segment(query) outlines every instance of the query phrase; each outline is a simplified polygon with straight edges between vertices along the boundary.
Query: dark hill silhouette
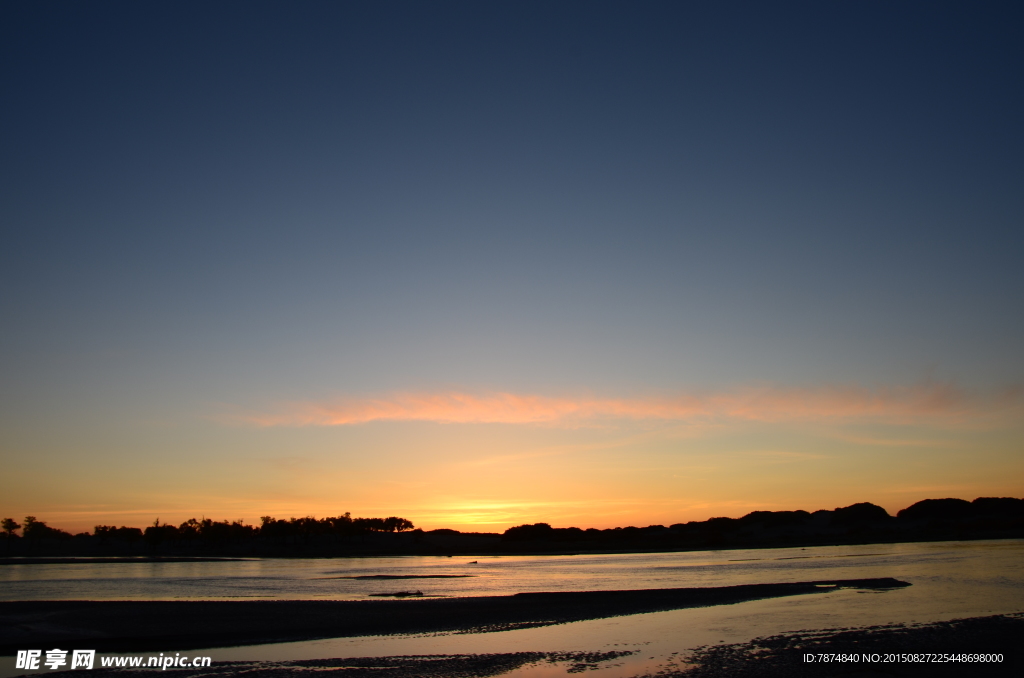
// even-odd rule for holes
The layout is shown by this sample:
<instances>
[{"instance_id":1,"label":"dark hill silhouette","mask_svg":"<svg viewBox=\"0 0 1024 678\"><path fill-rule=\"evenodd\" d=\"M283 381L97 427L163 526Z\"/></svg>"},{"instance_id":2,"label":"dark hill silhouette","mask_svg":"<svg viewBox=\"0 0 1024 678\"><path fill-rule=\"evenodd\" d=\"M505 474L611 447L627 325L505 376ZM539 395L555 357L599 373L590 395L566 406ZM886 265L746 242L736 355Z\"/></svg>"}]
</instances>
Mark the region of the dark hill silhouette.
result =
<instances>
[{"instance_id":1,"label":"dark hill silhouette","mask_svg":"<svg viewBox=\"0 0 1024 678\"><path fill-rule=\"evenodd\" d=\"M1024 499L1008 498L982 497L971 502L977 515L988 516L993 516L1000 515L1008 517L1024 517Z\"/></svg>"},{"instance_id":2,"label":"dark hill silhouette","mask_svg":"<svg viewBox=\"0 0 1024 678\"><path fill-rule=\"evenodd\" d=\"M975 518L988 517L1012 519L1024 517L1024 499L1008 498L980 497L971 502L956 498L934 499L926 499L898 512L897 517L903 520L948 522L969 520Z\"/></svg>"},{"instance_id":3,"label":"dark hill silhouette","mask_svg":"<svg viewBox=\"0 0 1024 678\"><path fill-rule=\"evenodd\" d=\"M932 499L919 502L893 516L880 506L865 502L812 513L805 511L754 511L739 518L721 517L663 526L613 528L605 530L553 527L546 523L515 526L502 535L502 552L611 551L633 550L642 551L818 545L911 541L1024 537L1024 500L1015 498L979 498L971 502L960 499Z\"/></svg>"},{"instance_id":4,"label":"dark hill silhouette","mask_svg":"<svg viewBox=\"0 0 1024 678\"><path fill-rule=\"evenodd\" d=\"M856 526L874 524L883 524L891 520L891 516L881 507L867 502L862 502L846 507L834 509L830 519L832 524L843 526Z\"/></svg>"},{"instance_id":5,"label":"dark hill silhouette","mask_svg":"<svg viewBox=\"0 0 1024 678\"><path fill-rule=\"evenodd\" d=\"M257 556L302 557L387 554L469 554L662 551L918 541L1011 538L1024 538L1024 499L983 497L970 502L957 498L925 499L890 516L882 507L864 502L830 510L806 511L754 511L739 518L721 517L670 525L629 526L604 529L553 526L544 522L510 527L503 533L465 533L445 528L425 532L405 518L354 518L349 514L318 519L313 517L282 519L264 516L257 527L240 521L188 520L177 526L156 522L147 528L97 526L92 534L70 535L30 516L21 528L13 519L3 519L0 554L7 556L92 556L217 557Z\"/></svg>"},{"instance_id":6,"label":"dark hill silhouette","mask_svg":"<svg viewBox=\"0 0 1024 678\"><path fill-rule=\"evenodd\" d=\"M927 499L916 503L898 512L897 517L906 520L957 520L970 517L973 513L973 507L971 503L962 499L950 498L943 499Z\"/></svg>"}]
</instances>

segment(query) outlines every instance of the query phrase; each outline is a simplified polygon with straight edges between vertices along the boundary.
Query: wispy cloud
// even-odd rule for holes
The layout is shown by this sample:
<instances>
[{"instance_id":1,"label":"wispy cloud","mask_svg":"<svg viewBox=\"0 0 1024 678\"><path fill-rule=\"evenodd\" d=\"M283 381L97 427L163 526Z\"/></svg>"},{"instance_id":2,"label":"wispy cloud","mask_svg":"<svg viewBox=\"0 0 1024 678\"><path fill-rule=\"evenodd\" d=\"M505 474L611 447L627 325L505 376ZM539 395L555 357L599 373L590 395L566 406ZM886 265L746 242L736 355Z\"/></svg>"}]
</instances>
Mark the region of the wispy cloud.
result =
<instances>
[{"instance_id":1,"label":"wispy cloud","mask_svg":"<svg viewBox=\"0 0 1024 678\"><path fill-rule=\"evenodd\" d=\"M752 451L744 453L752 459L758 460L762 463L778 464L789 463L794 463L812 460L821 460L830 458L830 455L805 452L782 450L764 450L762 451Z\"/></svg>"},{"instance_id":2,"label":"wispy cloud","mask_svg":"<svg viewBox=\"0 0 1024 678\"><path fill-rule=\"evenodd\" d=\"M933 438L928 439L863 436L837 434L833 438L861 446L867 446L921 448L949 447L956 444L954 440Z\"/></svg>"},{"instance_id":3,"label":"wispy cloud","mask_svg":"<svg viewBox=\"0 0 1024 678\"><path fill-rule=\"evenodd\" d=\"M723 393L679 393L669 396L619 398L559 397L501 392L477 394L453 391L433 393L403 392L380 397L343 397L320 402L312 401L285 403L268 412L235 412L223 418L237 422L263 426L348 426L385 421L419 421L452 424L487 423L571 426L592 425L603 420L655 420L692 422L726 420L777 422L786 421L859 420L906 422L929 418L963 420L1021 410L1021 388L986 394L973 393L951 384L927 383L909 386L870 388L855 386L830 386L813 388L751 387Z\"/></svg>"}]
</instances>

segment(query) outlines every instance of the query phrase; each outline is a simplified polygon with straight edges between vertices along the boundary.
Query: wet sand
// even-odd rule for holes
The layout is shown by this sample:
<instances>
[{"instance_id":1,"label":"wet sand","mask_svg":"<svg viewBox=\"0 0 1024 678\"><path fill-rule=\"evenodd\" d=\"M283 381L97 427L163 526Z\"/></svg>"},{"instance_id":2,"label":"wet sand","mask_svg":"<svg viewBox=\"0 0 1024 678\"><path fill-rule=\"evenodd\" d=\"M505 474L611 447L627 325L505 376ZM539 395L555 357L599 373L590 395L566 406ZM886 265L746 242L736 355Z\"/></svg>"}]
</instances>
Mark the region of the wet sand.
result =
<instances>
[{"instance_id":1,"label":"wet sand","mask_svg":"<svg viewBox=\"0 0 1024 678\"><path fill-rule=\"evenodd\" d=\"M398 600L334 601L64 601L0 602L0 655L28 647L86 646L102 653L116 652L186 650L343 637L440 632L474 632L506 630L650 612L735 603L760 599L825 592L837 587L872 589L902 587L910 584L889 578L746 585L724 587L542 593L524 593L508 596Z\"/></svg>"}]
</instances>

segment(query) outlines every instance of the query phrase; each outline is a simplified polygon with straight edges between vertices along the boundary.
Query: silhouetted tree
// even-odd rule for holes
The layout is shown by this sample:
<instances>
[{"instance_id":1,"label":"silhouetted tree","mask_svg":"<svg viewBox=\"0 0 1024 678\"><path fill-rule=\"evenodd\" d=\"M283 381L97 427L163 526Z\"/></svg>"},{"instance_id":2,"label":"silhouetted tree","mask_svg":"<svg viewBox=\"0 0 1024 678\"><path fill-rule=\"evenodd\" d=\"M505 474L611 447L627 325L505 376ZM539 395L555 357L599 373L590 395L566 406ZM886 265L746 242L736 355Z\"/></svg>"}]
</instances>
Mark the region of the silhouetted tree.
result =
<instances>
[{"instance_id":1,"label":"silhouetted tree","mask_svg":"<svg viewBox=\"0 0 1024 678\"><path fill-rule=\"evenodd\" d=\"M52 538L71 538L71 535L67 532L47 526L46 523L38 520L33 516L27 516L23 525L23 537L27 539Z\"/></svg>"},{"instance_id":2,"label":"silhouetted tree","mask_svg":"<svg viewBox=\"0 0 1024 678\"><path fill-rule=\"evenodd\" d=\"M384 529L388 532L400 532L413 529L414 527L413 523L406 519L393 516L384 519Z\"/></svg>"},{"instance_id":3,"label":"silhouetted tree","mask_svg":"<svg viewBox=\"0 0 1024 678\"><path fill-rule=\"evenodd\" d=\"M150 545L155 546L163 542L176 540L179 536L178 528L173 525L165 524L161 524L158 517L152 525L146 528L144 532L144 538Z\"/></svg>"},{"instance_id":4,"label":"silhouetted tree","mask_svg":"<svg viewBox=\"0 0 1024 678\"><path fill-rule=\"evenodd\" d=\"M8 538L15 536L15 532L20 529L20 525L12 518L5 518L0 521L0 528Z\"/></svg>"}]
</instances>

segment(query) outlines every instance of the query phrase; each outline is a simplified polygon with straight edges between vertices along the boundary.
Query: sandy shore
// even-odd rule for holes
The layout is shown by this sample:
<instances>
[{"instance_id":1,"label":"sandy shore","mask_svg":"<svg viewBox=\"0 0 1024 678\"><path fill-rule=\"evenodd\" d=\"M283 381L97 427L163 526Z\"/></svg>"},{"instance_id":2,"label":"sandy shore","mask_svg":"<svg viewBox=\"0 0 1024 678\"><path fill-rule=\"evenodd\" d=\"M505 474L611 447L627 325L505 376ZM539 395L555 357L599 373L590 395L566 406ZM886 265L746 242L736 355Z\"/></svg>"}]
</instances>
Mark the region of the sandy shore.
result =
<instances>
[{"instance_id":1,"label":"sandy shore","mask_svg":"<svg viewBox=\"0 0 1024 678\"><path fill-rule=\"evenodd\" d=\"M1024 615L999 615L920 625L890 625L865 628L811 631L760 638L747 643L711 646L679 655L675 663L664 663L637 674L635 678L960 678L1018 676L1023 666L1018 648L1024 635ZM217 678L240 675L249 678L296 678L327 673L344 678L482 678L496 676L521 668L546 675L582 673L615 664L626 652L520 652L516 653L319 659L281 662L227 662L199 670L181 670L174 672L175 678ZM1003 653L1002 663L902 663L864 662L863 655L951 653ZM856 654L863 658L856 662L807 662L804 655L821 653ZM154 674L152 670L99 670L92 672L93 677L143 678Z\"/></svg>"},{"instance_id":2,"label":"sandy shore","mask_svg":"<svg viewBox=\"0 0 1024 678\"><path fill-rule=\"evenodd\" d=\"M508 596L398 600L337 601L76 601L0 602L0 654L10 655L24 647L86 646L102 652L169 651L342 637L454 631L472 632L512 629L683 608L736 603L752 600L822 592L837 586L851 588L888 588L910 585L890 578L695 588L583 592L527 593Z\"/></svg>"}]
</instances>

